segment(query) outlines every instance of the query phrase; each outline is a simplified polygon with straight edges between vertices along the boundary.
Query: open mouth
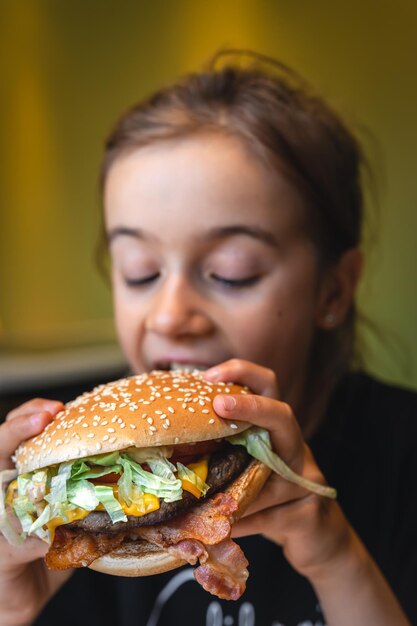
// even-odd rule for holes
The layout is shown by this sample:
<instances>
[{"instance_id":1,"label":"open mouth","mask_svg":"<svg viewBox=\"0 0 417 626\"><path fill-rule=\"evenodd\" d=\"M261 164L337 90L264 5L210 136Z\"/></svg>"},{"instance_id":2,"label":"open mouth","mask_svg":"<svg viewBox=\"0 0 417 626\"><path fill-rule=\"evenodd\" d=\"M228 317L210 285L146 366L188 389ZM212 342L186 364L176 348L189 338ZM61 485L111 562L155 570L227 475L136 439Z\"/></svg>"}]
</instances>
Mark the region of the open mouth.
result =
<instances>
[{"instance_id":1,"label":"open mouth","mask_svg":"<svg viewBox=\"0 0 417 626\"><path fill-rule=\"evenodd\" d=\"M180 370L190 372L197 370L200 371L205 371L210 366L199 363L181 362L161 361L155 362L155 369L160 370L172 371L176 370Z\"/></svg>"}]
</instances>

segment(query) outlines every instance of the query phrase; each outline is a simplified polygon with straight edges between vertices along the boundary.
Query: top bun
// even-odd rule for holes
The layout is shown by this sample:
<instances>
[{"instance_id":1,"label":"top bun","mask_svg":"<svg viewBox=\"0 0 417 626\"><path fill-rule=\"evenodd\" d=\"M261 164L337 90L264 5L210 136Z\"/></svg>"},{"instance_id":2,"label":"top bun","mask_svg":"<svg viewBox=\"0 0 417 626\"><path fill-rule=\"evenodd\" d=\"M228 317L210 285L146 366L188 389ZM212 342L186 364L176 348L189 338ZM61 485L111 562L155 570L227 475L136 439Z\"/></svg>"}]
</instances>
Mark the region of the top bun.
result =
<instances>
[{"instance_id":1,"label":"top bun","mask_svg":"<svg viewBox=\"0 0 417 626\"><path fill-rule=\"evenodd\" d=\"M202 373L196 370L192 372L176 370L172 371L155 371L125 378L101 385L70 402L40 434L26 441L18 447L15 456L16 466L20 474L62 462L123 449L133 446L142 447L169 445L223 438L247 429L251 424L221 419L215 412L212 405L213 398L219 393L248 394L250 390L237 384L220 382L214 383L205 380Z\"/></svg>"}]
</instances>

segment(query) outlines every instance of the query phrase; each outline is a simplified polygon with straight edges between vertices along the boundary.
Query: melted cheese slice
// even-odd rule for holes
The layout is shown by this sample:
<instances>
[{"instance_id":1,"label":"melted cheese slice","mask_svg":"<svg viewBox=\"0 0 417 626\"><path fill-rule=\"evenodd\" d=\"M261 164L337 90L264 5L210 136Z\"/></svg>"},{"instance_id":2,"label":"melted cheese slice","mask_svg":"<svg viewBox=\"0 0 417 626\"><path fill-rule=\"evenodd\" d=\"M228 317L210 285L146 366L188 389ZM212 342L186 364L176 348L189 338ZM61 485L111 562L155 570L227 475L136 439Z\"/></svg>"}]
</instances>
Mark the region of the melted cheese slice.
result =
<instances>
[{"instance_id":1,"label":"melted cheese slice","mask_svg":"<svg viewBox=\"0 0 417 626\"><path fill-rule=\"evenodd\" d=\"M205 457L197 462L193 463L187 465L188 468L194 472L204 482L206 481L208 473L208 457ZM185 479L182 479L182 488L192 494L199 499L202 493L198 487Z\"/></svg>"},{"instance_id":2,"label":"melted cheese slice","mask_svg":"<svg viewBox=\"0 0 417 626\"><path fill-rule=\"evenodd\" d=\"M152 494L145 493L141 496L140 501L131 504L130 506L122 501L119 501L126 515L133 516L141 516L160 508L160 501L158 497ZM55 531L58 526L80 520L87 516L91 512L81 508L75 508L77 509L67 511L68 521L59 516L52 519L46 525L50 533L51 545L55 535ZM104 506L100 503L95 510L105 510ZM113 487L113 491L115 491L115 495L117 498L117 487Z\"/></svg>"}]
</instances>

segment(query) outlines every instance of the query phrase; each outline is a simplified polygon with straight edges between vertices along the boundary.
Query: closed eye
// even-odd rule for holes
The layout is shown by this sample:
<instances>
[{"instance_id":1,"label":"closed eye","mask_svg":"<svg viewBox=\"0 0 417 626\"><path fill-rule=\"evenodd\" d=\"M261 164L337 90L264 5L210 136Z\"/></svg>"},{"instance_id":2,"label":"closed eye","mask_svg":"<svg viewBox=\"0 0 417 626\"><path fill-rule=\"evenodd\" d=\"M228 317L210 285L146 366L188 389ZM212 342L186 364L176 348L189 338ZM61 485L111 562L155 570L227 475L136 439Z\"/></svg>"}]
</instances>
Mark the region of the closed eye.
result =
<instances>
[{"instance_id":1,"label":"closed eye","mask_svg":"<svg viewBox=\"0 0 417 626\"><path fill-rule=\"evenodd\" d=\"M129 287L134 287L143 286L148 284L159 278L160 274L159 272L155 272L157 273L140 278L136 278L132 279L128 278L125 278L125 284Z\"/></svg>"},{"instance_id":2,"label":"closed eye","mask_svg":"<svg viewBox=\"0 0 417 626\"><path fill-rule=\"evenodd\" d=\"M225 286L232 288L241 288L253 285L259 280L260 276L256 275L239 279L231 279L217 275L213 273L210 276L213 280Z\"/></svg>"}]
</instances>

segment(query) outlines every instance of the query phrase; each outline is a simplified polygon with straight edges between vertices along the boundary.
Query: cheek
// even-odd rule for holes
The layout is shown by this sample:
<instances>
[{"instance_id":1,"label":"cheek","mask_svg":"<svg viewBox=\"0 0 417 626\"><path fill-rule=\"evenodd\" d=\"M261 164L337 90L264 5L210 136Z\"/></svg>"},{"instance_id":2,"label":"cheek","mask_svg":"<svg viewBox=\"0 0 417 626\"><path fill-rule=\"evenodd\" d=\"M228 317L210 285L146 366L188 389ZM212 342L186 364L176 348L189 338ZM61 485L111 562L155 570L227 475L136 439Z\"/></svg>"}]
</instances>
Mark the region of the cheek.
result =
<instances>
[{"instance_id":1,"label":"cheek","mask_svg":"<svg viewBox=\"0 0 417 626\"><path fill-rule=\"evenodd\" d=\"M115 325L117 335L122 349L127 359L134 370L138 370L140 366L137 362L137 347L140 342L140 338L142 334L142 317L136 306L133 306L129 299L124 296L122 290L116 284L113 288L113 302Z\"/></svg>"}]
</instances>

